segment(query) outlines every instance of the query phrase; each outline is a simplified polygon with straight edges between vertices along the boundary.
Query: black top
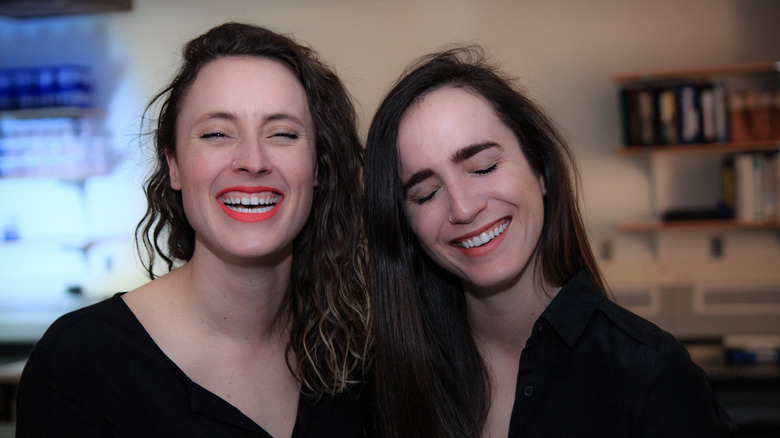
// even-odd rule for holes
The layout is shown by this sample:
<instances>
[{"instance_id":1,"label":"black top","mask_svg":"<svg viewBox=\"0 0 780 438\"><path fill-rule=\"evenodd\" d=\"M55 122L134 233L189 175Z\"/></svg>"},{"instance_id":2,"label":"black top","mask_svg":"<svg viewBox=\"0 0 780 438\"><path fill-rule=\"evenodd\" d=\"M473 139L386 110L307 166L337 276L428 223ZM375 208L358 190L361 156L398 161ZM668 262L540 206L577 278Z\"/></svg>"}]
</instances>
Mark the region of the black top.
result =
<instances>
[{"instance_id":1,"label":"black top","mask_svg":"<svg viewBox=\"0 0 780 438\"><path fill-rule=\"evenodd\" d=\"M225 437L271 437L268 433L232 405L189 379L158 347L118 294L100 303L72 312L55 321L35 347L25 367L19 387L16 432L18 437ZM318 400L301 393L292 437L362 437L369 423L370 407L356 397L346 396ZM363 394L362 399L371 399L371 394Z\"/></svg>"},{"instance_id":2,"label":"black top","mask_svg":"<svg viewBox=\"0 0 780 438\"><path fill-rule=\"evenodd\" d=\"M563 287L537 321L520 359L515 401L510 422L510 437L664 437L731 437L736 425L716 401L703 369L692 362L686 349L668 333L606 299L587 273L579 272Z\"/></svg>"}]
</instances>

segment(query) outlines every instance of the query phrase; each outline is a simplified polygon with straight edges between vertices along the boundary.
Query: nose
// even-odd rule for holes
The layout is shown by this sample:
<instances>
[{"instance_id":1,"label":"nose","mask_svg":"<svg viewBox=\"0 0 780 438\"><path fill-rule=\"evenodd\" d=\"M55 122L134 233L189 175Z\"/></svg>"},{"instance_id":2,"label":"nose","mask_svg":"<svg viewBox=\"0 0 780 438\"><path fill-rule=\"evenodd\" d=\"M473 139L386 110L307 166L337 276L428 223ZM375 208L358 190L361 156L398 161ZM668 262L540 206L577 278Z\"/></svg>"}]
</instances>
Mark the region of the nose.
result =
<instances>
[{"instance_id":1,"label":"nose","mask_svg":"<svg viewBox=\"0 0 780 438\"><path fill-rule=\"evenodd\" d=\"M252 174L261 174L270 172L271 168L271 163L266 151L262 143L256 139L244 139L236 145L236 152L234 156L234 160L231 167L234 172L244 172Z\"/></svg>"},{"instance_id":2,"label":"nose","mask_svg":"<svg viewBox=\"0 0 780 438\"><path fill-rule=\"evenodd\" d=\"M467 224L473 222L481 211L486 207L486 200L476 189L473 184L469 184L467 181L463 183L459 182L454 184L452 183L448 184L447 191L450 202L449 214L448 221L453 224Z\"/></svg>"}]
</instances>

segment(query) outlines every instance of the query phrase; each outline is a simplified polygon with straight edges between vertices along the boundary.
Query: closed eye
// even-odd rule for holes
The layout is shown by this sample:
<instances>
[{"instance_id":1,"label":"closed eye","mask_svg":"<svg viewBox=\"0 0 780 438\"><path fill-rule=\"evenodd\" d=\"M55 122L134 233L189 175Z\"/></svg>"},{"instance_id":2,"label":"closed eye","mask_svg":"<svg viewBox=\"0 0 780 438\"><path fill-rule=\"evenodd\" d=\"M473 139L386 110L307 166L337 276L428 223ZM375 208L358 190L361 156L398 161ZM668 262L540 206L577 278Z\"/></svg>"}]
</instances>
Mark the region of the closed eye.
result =
<instances>
[{"instance_id":1,"label":"closed eye","mask_svg":"<svg viewBox=\"0 0 780 438\"><path fill-rule=\"evenodd\" d=\"M411 200L417 205L421 205L426 203L433 199L438 190L435 190L427 195L420 197L418 197Z\"/></svg>"},{"instance_id":2,"label":"closed eye","mask_svg":"<svg viewBox=\"0 0 780 438\"><path fill-rule=\"evenodd\" d=\"M498 166L498 164L493 164L493 165L486 168L475 171L473 172L476 174L480 175L484 175L489 174L496 170Z\"/></svg>"},{"instance_id":3,"label":"closed eye","mask_svg":"<svg viewBox=\"0 0 780 438\"><path fill-rule=\"evenodd\" d=\"M296 139L299 137L298 134L293 133L281 132L273 135L273 136L278 137L282 137L292 139Z\"/></svg>"},{"instance_id":4,"label":"closed eye","mask_svg":"<svg viewBox=\"0 0 780 438\"><path fill-rule=\"evenodd\" d=\"M202 134L200 138L204 139L215 138L220 138L227 137L227 135L221 132L207 132L209 133Z\"/></svg>"}]
</instances>

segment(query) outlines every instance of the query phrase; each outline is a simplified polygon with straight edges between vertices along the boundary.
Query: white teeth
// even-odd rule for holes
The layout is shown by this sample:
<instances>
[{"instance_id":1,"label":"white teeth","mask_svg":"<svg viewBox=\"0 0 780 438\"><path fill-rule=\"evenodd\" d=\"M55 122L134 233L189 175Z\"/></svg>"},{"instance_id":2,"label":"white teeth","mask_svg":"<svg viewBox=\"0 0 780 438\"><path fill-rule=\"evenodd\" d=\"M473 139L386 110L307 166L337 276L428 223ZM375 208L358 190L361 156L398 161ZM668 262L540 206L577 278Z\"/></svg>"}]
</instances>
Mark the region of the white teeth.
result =
<instances>
[{"instance_id":1,"label":"white teeth","mask_svg":"<svg viewBox=\"0 0 780 438\"><path fill-rule=\"evenodd\" d=\"M458 243L462 248L470 248L482 246L501 234L502 234L508 225L508 221L507 221L488 231L480 234L469 239L466 239Z\"/></svg>"},{"instance_id":2,"label":"white teeth","mask_svg":"<svg viewBox=\"0 0 780 438\"><path fill-rule=\"evenodd\" d=\"M232 210L243 213L263 213L271 210L280 200L281 196L277 194L273 194L269 195L259 197L253 195L243 196L226 196L220 197L220 201L226 206Z\"/></svg>"},{"instance_id":3,"label":"white teeth","mask_svg":"<svg viewBox=\"0 0 780 438\"><path fill-rule=\"evenodd\" d=\"M240 207L233 205L225 204L228 208L234 211L244 213L263 213L269 211L273 209L274 205L267 206L256 208L252 208Z\"/></svg>"}]
</instances>

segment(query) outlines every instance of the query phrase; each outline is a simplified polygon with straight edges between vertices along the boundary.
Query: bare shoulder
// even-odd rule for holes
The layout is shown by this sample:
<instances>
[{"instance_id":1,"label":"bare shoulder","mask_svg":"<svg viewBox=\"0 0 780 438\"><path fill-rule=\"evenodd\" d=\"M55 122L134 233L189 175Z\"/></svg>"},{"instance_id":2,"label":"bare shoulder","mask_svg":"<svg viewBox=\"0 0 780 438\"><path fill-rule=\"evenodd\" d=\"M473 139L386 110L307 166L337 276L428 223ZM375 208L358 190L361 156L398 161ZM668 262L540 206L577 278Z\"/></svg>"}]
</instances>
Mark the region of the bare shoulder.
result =
<instances>
[{"instance_id":1,"label":"bare shoulder","mask_svg":"<svg viewBox=\"0 0 780 438\"><path fill-rule=\"evenodd\" d=\"M145 325L144 321L156 315L164 312L165 308L174 306L177 294L177 285L176 276L173 271L155 279L141 286L122 295L122 298L139 320Z\"/></svg>"},{"instance_id":2,"label":"bare shoulder","mask_svg":"<svg viewBox=\"0 0 780 438\"><path fill-rule=\"evenodd\" d=\"M123 295L122 298L136 318L162 351L176 362L181 353L177 349L187 336L187 325L183 307L180 301L181 293L176 276L173 271L141 286Z\"/></svg>"}]
</instances>

